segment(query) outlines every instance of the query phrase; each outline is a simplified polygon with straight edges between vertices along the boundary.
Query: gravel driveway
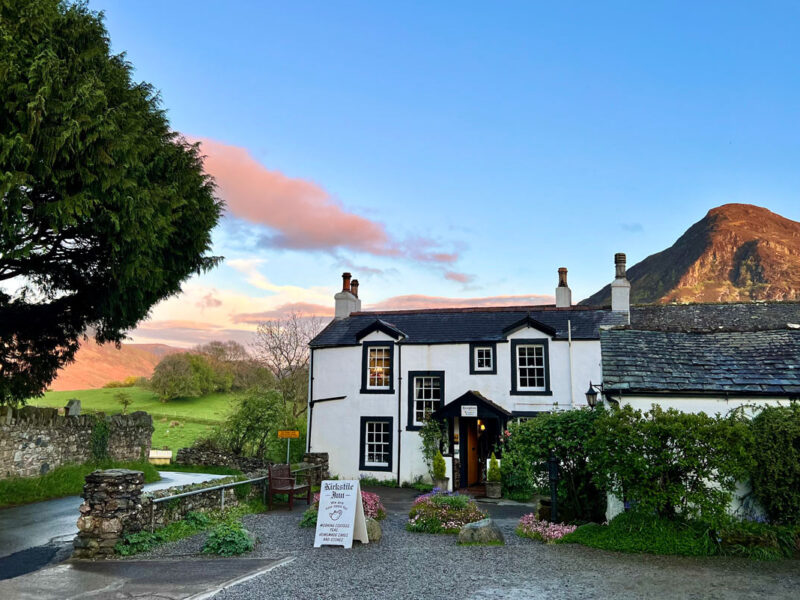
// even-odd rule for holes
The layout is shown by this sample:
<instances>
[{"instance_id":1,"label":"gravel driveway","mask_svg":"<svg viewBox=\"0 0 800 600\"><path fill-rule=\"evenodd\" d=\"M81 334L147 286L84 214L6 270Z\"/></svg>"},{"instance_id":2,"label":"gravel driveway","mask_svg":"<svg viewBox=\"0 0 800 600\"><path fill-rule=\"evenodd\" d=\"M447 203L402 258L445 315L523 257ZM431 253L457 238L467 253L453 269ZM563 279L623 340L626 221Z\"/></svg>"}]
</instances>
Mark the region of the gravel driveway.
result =
<instances>
[{"instance_id":1,"label":"gravel driveway","mask_svg":"<svg viewBox=\"0 0 800 600\"><path fill-rule=\"evenodd\" d=\"M217 594L215 600L351 598L403 598L433 600L457 597L474 599L655 598L727 599L732 598L797 598L800 587L800 561L758 562L741 559L698 559L618 554L572 545L544 545L512 534L518 515L529 510L524 507L481 505L493 515L506 536L505 547L458 547L454 536L409 533L404 528L406 517L401 511L413 498L406 490L375 490L391 497L389 517L382 522L384 537L378 544L355 545L351 551L337 548L313 549L314 530L297 527L302 510L247 516L244 524L260 538L252 557L294 556L293 562ZM405 502L400 494L408 494Z\"/></svg>"}]
</instances>

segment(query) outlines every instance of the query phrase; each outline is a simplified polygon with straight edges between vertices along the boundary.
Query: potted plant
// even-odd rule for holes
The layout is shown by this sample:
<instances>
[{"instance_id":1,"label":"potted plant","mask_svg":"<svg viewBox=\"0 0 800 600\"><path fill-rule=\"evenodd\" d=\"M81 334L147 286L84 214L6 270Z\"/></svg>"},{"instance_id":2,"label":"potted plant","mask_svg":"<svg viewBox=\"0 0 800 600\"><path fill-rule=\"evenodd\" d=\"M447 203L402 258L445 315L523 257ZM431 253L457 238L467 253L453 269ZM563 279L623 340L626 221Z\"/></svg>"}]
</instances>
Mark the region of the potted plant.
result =
<instances>
[{"instance_id":1,"label":"potted plant","mask_svg":"<svg viewBox=\"0 0 800 600\"><path fill-rule=\"evenodd\" d=\"M440 451L438 451L433 460L433 485L443 491L447 491L449 488L449 479L446 475L446 463L444 458Z\"/></svg>"},{"instance_id":2,"label":"potted plant","mask_svg":"<svg viewBox=\"0 0 800 600\"><path fill-rule=\"evenodd\" d=\"M494 453L492 453L487 474L486 492L487 498L501 498L501 473L498 461Z\"/></svg>"}]
</instances>

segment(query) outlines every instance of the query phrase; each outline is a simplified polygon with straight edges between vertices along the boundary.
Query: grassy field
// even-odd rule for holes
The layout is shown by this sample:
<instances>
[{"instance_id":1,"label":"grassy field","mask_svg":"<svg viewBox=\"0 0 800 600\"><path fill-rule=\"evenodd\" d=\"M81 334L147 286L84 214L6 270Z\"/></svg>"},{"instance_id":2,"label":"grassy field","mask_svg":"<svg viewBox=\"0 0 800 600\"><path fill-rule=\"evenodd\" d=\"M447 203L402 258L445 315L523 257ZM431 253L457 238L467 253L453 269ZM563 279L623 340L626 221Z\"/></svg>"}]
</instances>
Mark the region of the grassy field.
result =
<instances>
[{"instance_id":1,"label":"grassy field","mask_svg":"<svg viewBox=\"0 0 800 600\"><path fill-rule=\"evenodd\" d=\"M13 477L0 481L0 508L78 494L82 492L85 481L85 476L96 469L117 468L126 468L143 471L147 483L157 481L161 478L154 466L145 461L119 463L111 461L93 462L77 465L73 464L60 466L42 476L29 478Z\"/></svg>"},{"instance_id":2,"label":"grassy field","mask_svg":"<svg viewBox=\"0 0 800 600\"><path fill-rule=\"evenodd\" d=\"M149 390L140 387L110 388L52 392L46 392L44 397L31 400L30 405L62 408L72 398L80 399L84 411L112 414L121 412L122 408L115 398L116 393L126 392L134 402L128 407L128 412L145 411L153 416L155 430L152 439L153 448L167 447L175 453L179 448L190 446L196 439L205 435L218 423L224 420L232 409L236 400L236 395L229 393L216 393L198 398L178 399L165 403L160 402L155 394Z\"/></svg>"}]
</instances>

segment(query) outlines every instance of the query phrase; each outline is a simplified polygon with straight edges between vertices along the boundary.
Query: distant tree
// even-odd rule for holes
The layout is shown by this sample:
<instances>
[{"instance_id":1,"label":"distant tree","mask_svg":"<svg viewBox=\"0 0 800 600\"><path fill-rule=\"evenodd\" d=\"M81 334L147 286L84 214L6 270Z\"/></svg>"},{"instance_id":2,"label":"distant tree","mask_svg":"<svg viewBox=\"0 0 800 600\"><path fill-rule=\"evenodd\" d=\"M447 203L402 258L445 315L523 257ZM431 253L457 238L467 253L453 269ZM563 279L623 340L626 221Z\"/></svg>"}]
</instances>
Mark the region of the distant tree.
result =
<instances>
[{"instance_id":1,"label":"distant tree","mask_svg":"<svg viewBox=\"0 0 800 600\"><path fill-rule=\"evenodd\" d=\"M117 392L114 396L115 400L122 406L122 414L127 414L128 407L132 404L133 400L128 392Z\"/></svg>"},{"instance_id":2,"label":"distant tree","mask_svg":"<svg viewBox=\"0 0 800 600\"><path fill-rule=\"evenodd\" d=\"M269 374L247 351L245 347L237 342L232 341L214 341L196 346L193 352L207 356L214 370L222 377L230 378L231 382L229 388L233 390L244 390L257 385L269 384L272 379Z\"/></svg>"},{"instance_id":3,"label":"distant tree","mask_svg":"<svg viewBox=\"0 0 800 600\"><path fill-rule=\"evenodd\" d=\"M295 311L282 318L263 322L258 325L253 349L256 359L267 368L275 379L275 385L280 394L285 405L290 407L295 417L306 411L306 402L309 353L308 344L323 327L323 320L317 317L303 315Z\"/></svg>"},{"instance_id":4,"label":"distant tree","mask_svg":"<svg viewBox=\"0 0 800 600\"><path fill-rule=\"evenodd\" d=\"M132 67L122 55L111 55L109 37L100 14L90 11L85 3L60 0L3 0L0 4L0 286L0 403L20 403L41 393L60 367L73 359L81 339L87 332L99 342L120 342L156 302L178 292L185 278L214 266L219 259L207 255L211 242L210 233L220 217L221 203L214 197L213 182L204 172L199 149L172 130L152 85L132 81Z\"/></svg>"},{"instance_id":5,"label":"distant tree","mask_svg":"<svg viewBox=\"0 0 800 600\"><path fill-rule=\"evenodd\" d=\"M163 403L176 398L188 398L199 397L214 392L220 391L225 392L231 390L232 376L227 370L215 369L212 359L202 354L186 352L166 355L156 366L148 386L157 394Z\"/></svg>"}]
</instances>

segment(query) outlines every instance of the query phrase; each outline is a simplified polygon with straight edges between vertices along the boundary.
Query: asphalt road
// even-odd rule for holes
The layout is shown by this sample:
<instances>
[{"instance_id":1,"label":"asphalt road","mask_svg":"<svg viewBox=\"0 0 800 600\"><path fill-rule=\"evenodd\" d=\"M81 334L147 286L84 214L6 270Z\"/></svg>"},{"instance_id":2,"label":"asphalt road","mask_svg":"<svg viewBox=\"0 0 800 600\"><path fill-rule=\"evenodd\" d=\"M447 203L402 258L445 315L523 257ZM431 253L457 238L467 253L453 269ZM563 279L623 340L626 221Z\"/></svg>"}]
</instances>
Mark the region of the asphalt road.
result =
<instances>
[{"instance_id":1,"label":"asphalt road","mask_svg":"<svg viewBox=\"0 0 800 600\"><path fill-rule=\"evenodd\" d=\"M62 498L2 509L0 509L0 579L19 574L18 570L20 566L26 566L25 572L29 572L31 563L42 566L54 558L59 547L70 542L78 532L76 524L79 516L78 509L83 500L78 496L70 496ZM168 487L191 484L219 478L224 476L217 475L161 471L162 479L157 482L145 485L144 490L156 490Z\"/></svg>"}]
</instances>

